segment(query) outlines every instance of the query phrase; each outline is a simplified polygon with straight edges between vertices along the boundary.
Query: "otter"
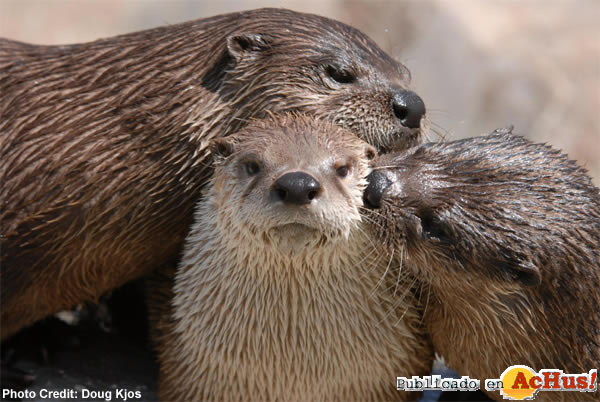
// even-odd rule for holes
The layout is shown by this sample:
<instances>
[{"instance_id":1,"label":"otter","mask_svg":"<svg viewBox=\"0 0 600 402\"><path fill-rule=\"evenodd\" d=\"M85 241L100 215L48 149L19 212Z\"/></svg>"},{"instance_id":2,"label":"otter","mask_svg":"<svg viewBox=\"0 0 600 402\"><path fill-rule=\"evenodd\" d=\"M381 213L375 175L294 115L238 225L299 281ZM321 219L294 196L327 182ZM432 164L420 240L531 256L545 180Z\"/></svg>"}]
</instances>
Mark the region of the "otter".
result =
<instances>
[{"instance_id":1,"label":"otter","mask_svg":"<svg viewBox=\"0 0 600 402\"><path fill-rule=\"evenodd\" d=\"M392 59L359 30L326 18L279 9L262 9L217 16L81 44L61 46L39 46L0 39L0 195L1 339L6 338L40 318L85 301L95 301L103 293L177 259L193 216L193 208L211 172L206 161L208 140L232 133L268 111L298 111L330 120L379 148L419 144L426 121L424 103L409 87L410 75L406 67Z\"/></svg>"},{"instance_id":2,"label":"otter","mask_svg":"<svg viewBox=\"0 0 600 402\"><path fill-rule=\"evenodd\" d=\"M388 284L379 282L390 263L371 242L368 231L363 226L360 213L369 160L376 154L374 149L351 133L329 123L302 116L275 116L251 123L233 136L215 140L215 174L198 206L181 262L176 270L171 305L155 295L166 295L163 278L157 281L163 289L151 292L151 303L159 310L157 343L160 364L159 395L164 400L402 400L417 398L419 393L396 391L395 376L429 375L434 357L422 328L419 306L410 292L408 276Z\"/></svg>"},{"instance_id":3,"label":"otter","mask_svg":"<svg viewBox=\"0 0 600 402\"><path fill-rule=\"evenodd\" d=\"M506 130L496 130L492 135L436 144L425 144L404 152L383 155L376 162L365 197L373 211L371 218L379 239L419 279L426 304L424 319L435 349L458 373L481 379L496 378L510 365L523 364L535 369L560 369L567 373L586 373L600 364L600 194L585 170L559 151L543 144L533 143ZM576 392L539 392L535 400L574 400L597 399L599 395ZM499 392L487 392L491 398L502 400Z\"/></svg>"}]
</instances>

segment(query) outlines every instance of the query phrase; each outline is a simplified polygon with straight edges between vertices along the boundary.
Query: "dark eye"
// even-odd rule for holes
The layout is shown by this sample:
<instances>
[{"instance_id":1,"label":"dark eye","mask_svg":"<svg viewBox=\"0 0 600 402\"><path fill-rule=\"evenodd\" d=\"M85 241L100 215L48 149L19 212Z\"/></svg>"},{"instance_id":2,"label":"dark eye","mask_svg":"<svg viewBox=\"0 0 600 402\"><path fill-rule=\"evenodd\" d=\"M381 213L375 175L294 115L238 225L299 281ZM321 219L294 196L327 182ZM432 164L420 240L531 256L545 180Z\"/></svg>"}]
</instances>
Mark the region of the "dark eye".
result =
<instances>
[{"instance_id":1,"label":"dark eye","mask_svg":"<svg viewBox=\"0 0 600 402\"><path fill-rule=\"evenodd\" d=\"M342 166L338 168L337 167L336 173L339 177L344 178L349 175L350 170L348 166Z\"/></svg>"},{"instance_id":2,"label":"dark eye","mask_svg":"<svg viewBox=\"0 0 600 402\"><path fill-rule=\"evenodd\" d=\"M328 65L326 69L328 75L335 81L341 84L346 84L353 83L357 78L349 71L345 69L336 66Z\"/></svg>"},{"instance_id":3,"label":"dark eye","mask_svg":"<svg viewBox=\"0 0 600 402\"><path fill-rule=\"evenodd\" d=\"M249 161L244 164L245 170L248 175L252 176L258 174L260 171L260 165L255 161Z\"/></svg>"}]
</instances>

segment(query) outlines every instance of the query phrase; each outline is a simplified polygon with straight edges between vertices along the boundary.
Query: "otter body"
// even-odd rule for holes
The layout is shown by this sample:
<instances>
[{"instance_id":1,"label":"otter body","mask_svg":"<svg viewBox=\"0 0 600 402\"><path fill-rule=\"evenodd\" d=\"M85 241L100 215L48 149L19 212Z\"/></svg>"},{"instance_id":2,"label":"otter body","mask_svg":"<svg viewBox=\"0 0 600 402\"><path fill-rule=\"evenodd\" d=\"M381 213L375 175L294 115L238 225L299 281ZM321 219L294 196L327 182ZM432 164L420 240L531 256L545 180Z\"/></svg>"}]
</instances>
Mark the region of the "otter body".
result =
<instances>
[{"instance_id":1,"label":"otter body","mask_svg":"<svg viewBox=\"0 0 600 402\"><path fill-rule=\"evenodd\" d=\"M395 377L430 374L432 353L421 327L419 310L405 278L396 282L380 282L390 262L372 243L361 221L360 213L368 159L375 151L362 141L333 125L296 117L271 120L250 125L217 146L220 156L205 198L199 203L181 263L176 272L172 304L153 299L160 306L172 306L171 318L162 320L158 343L160 366L159 396L166 400L402 400L418 398L419 394L396 390Z\"/></svg>"},{"instance_id":2,"label":"otter body","mask_svg":"<svg viewBox=\"0 0 600 402\"><path fill-rule=\"evenodd\" d=\"M362 33L344 24L317 16L276 9L263 9L231 14L76 45L58 46L37 46L0 39L0 143L1 313L2 339L42 317L86 300L96 300L101 294L177 258L192 219L193 207L210 172L205 162L208 139L229 134L265 112L295 110L320 116L345 127L374 145L384 147L398 142L403 147L420 142L424 105L407 87L410 77L405 67L390 58Z\"/></svg>"},{"instance_id":3,"label":"otter body","mask_svg":"<svg viewBox=\"0 0 600 402\"><path fill-rule=\"evenodd\" d=\"M379 207L373 218L381 239L423 283L423 298L427 300L425 319L435 350L445 358L447 364L461 374L481 379L496 378L510 365L523 364L535 369L560 369L567 373L586 373L600 364L600 195L585 171L565 155L545 145L533 143L507 132L497 132L491 135L441 144L426 144L405 152L381 156L377 163L365 196L373 206ZM597 400L599 393L561 392L539 392L535 400ZM493 399L503 399L499 393L488 393Z\"/></svg>"}]
</instances>

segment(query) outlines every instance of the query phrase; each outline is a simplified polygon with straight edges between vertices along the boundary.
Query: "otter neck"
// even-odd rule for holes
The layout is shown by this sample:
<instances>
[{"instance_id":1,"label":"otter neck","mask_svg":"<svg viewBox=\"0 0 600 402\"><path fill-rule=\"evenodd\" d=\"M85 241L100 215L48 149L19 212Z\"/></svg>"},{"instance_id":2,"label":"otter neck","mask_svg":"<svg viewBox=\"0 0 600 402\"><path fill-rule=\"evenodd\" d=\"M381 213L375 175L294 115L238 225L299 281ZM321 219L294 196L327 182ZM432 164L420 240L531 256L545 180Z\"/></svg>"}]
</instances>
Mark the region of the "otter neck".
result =
<instances>
[{"instance_id":1,"label":"otter neck","mask_svg":"<svg viewBox=\"0 0 600 402\"><path fill-rule=\"evenodd\" d=\"M364 230L357 228L350 233L348 237L327 238L323 236L318 238L311 238L294 250L284 246L294 241L284 241L266 233L254 233L233 223L227 215L213 209L210 201L203 201L196 216L197 220L192 229L188 243L193 243L192 247L188 246L184 258L195 271L213 270L212 261L224 261L220 264L219 275L228 275L247 276L252 280L272 282L274 286L300 286L302 280L317 283L330 280L334 277L355 276L369 264L356 264L372 251Z\"/></svg>"},{"instance_id":2,"label":"otter neck","mask_svg":"<svg viewBox=\"0 0 600 402\"><path fill-rule=\"evenodd\" d=\"M389 395L373 395L376 386L393 371L403 371L398 362L407 361L410 350L401 346L402 339L408 336L405 322L411 315L397 308L397 299L387 298L385 291L375 292L382 274L373 266L378 262L369 253L368 240L360 235L351 234L347 244L337 249L310 250L314 253L300 253L290 259L276 252L269 246L260 246L260 241L248 242L232 222L218 224L219 214L210 208L210 201L206 201L198 211L176 279L174 304L175 331L180 332L185 340L176 348L183 361L189 360L188 356L197 356L193 371L200 374L192 380L202 389L208 389L206 397L234 397L237 384L226 390L210 390L210 386L233 368L246 380L239 387L254 399L330 399L336 396L371 395L366 398L389 399ZM271 378L274 383L264 384L265 378Z\"/></svg>"}]
</instances>

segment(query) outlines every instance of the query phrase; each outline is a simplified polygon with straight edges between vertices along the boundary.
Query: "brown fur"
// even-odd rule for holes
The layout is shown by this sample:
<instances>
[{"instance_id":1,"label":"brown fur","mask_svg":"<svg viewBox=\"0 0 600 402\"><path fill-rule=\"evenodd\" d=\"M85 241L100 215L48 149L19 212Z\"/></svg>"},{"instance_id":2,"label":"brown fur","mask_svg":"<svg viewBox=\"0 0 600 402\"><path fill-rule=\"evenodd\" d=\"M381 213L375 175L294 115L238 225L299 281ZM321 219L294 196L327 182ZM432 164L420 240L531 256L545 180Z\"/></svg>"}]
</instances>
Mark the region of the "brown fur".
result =
<instances>
[{"instance_id":1,"label":"brown fur","mask_svg":"<svg viewBox=\"0 0 600 402\"><path fill-rule=\"evenodd\" d=\"M225 158L218 158L214 178L207 190L207 196L199 203L181 263L176 272L171 313L160 293L152 292L153 308L163 312L154 315L158 328L158 346L161 365L159 391L162 400L404 400L417 398L420 393L396 391L395 376L428 375L431 369L432 351L422 331L420 312L410 290L410 278L381 283L384 272L390 268L389 259L377 253L362 225L359 212L367 171L366 144L332 124L297 117L254 123L232 137ZM308 205L286 205L271 198L273 183L286 172L298 170L309 173L321 183L321 194ZM255 177L244 174L243 165L251 160L263 167ZM279 228L293 222L301 222L309 227L292 234ZM342 165L350 166L350 175L344 178L336 177L336 168ZM168 280L162 277L157 281L163 290Z\"/></svg>"},{"instance_id":2,"label":"brown fur","mask_svg":"<svg viewBox=\"0 0 600 402\"><path fill-rule=\"evenodd\" d=\"M0 194L2 339L42 317L86 300L96 300L102 293L174 259L178 255L192 218L193 206L210 172L205 161L209 139L231 133L267 110L279 111L296 110L320 116L347 128L376 146L387 146L396 141L403 147L421 141L421 130L407 130L398 123L391 106L392 91L408 86L409 74L405 67L390 58L362 33L344 24L317 16L276 9L264 9L223 15L77 45L57 46L37 46L0 39ZM340 83L331 78L331 68L348 70L355 78L351 83Z\"/></svg>"},{"instance_id":3,"label":"brown fur","mask_svg":"<svg viewBox=\"0 0 600 402\"><path fill-rule=\"evenodd\" d=\"M436 351L443 355L448 365L462 374L481 379L496 378L510 365L523 364L535 369L561 369L569 373L583 373L600 366L600 194L583 169L560 152L542 144L535 144L512 134L499 132L492 135L441 144L427 144L403 153L385 155L375 163L392 184L383 192L382 209L373 213L381 238L423 282L423 297L427 299L425 320ZM535 400L582 400L598 398L598 394L571 392L540 392ZM489 396L501 400L500 394L496 392Z\"/></svg>"}]
</instances>

